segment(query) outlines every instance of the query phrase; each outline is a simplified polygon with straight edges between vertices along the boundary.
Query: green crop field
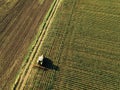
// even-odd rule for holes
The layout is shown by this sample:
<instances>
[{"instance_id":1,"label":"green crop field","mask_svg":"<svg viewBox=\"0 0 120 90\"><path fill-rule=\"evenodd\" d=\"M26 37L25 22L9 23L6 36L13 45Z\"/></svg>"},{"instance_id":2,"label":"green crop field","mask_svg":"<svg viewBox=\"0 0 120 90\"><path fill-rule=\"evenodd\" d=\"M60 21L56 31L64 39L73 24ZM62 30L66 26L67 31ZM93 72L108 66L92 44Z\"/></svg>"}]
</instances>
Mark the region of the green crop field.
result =
<instances>
[{"instance_id":1,"label":"green crop field","mask_svg":"<svg viewBox=\"0 0 120 90\"><path fill-rule=\"evenodd\" d=\"M25 85L24 90L29 90L33 89L38 90L120 90L120 1L118 0L62 0L62 1L50 26L48 29L47 33L43 42L40 50L39 51L39 55L43 54L53 62L51 70L45 71L41 69L36 68L32 68L32 69ZM57 70L53 67L58 66Z\"/></svg>"}]
</instances>

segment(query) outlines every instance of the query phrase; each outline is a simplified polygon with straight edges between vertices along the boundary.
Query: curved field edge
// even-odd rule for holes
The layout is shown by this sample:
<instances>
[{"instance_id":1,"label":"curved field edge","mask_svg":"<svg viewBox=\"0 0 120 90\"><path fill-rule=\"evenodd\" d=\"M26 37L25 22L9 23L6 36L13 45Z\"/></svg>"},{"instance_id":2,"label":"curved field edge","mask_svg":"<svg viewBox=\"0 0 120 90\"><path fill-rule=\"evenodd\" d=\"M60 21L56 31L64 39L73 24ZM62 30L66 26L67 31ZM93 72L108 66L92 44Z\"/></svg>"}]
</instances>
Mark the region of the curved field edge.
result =
<instances>
[{"instance_id":1,"label":"curved field edge","mask_svg":"<svg viewBox=\"0 0 120 90\"><path fill-rule=\"evenodd\" d=\"M32 60L33 62L32 58L33 59L35 55L37 50L36 49L40 46L38 45L37 45L39 41L42 41L42 39L41 39L44 34L45 36L45 31L44 31L47 27L50 21L50 19L52 16L54 12L55 7L53 7L57 4L58 0L54 0L51 6L50 7L50 8L45 16L45 17L41 25L40 24L40 29L39 27L40 33L39 31L35 37L34 41L32 43L29 48L29 52L26 56L22 64L21 68L18 72L17 76L16 77L15 83L13 84L12 89L16 89L16 88L18 85L22 75L25 76L27 72L28 68L29 70L29 65L30 67ZM20 84L21 86L22 81ZM23 76L22 80L24 78ZM31 59L29 58L32 57Z\"/></svg>"}]
</instances>

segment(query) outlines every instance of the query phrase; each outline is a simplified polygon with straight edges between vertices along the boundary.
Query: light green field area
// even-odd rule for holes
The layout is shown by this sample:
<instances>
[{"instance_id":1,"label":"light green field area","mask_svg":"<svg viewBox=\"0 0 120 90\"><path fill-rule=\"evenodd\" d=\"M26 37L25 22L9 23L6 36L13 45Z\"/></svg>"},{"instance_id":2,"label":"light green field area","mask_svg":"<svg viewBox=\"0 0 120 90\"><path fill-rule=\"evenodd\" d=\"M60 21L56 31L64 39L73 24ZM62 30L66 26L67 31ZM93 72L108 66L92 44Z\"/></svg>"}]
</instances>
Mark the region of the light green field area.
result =
<instances>
[{"instance_id":1,"label":"light green field area","mask_svg":"<svg viewBox=\"0 0 120 90\"><path fill-rule=\"evenodd\" d=\"M62 0L61 6L60 6L54 19L47 33L47 35L42 45L39 55L43 54L51 60L52 60L55 66L56 64L59 68L59 70L51 70L45 71L38 69L34 69L32 70L25 87L26 89L29 88L34 89L32 88L37 88L41 90L120 90L120 1L118 0Z\"/></svg>"}]
</instances>

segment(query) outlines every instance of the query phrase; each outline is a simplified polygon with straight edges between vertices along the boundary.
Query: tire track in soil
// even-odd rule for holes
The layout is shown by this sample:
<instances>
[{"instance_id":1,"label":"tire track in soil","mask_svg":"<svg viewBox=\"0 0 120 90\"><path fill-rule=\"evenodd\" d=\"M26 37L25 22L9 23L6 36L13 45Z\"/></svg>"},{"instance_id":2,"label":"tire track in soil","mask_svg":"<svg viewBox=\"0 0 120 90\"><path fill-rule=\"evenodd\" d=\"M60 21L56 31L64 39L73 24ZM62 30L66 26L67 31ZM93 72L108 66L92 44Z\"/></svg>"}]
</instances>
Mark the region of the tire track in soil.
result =
<instances>
[{"instance_id":1,"label":"tire track in soil","mask_svg":"<svg viewBox=\"0 0 120 90\"><path fill-rule=\"evenodd\" d=\"M60 72L59 73L57 73L57 77L56 78L60 78L54 82L54 85L55 87L53 88L58 89L58 87L56 87L59 84L59 89L60 89L60 85L62 85L64 83L60 81L58 81L61 77L64 77L64 75L63 74L60 74ZM71 24L71 20L73 15L74 8L76 4L76 1L73 3L72 12L69 19L68 25L70 25ZM66 37L71 35L72 36L67 39L68 41L67 42L71 42L72 39L72 37L74 33L73 33L74 31L73 30L71 32L68 32L68 35L66 35ZM66 51L66 53L65 53L66 55L65 55L65 59L67 59L67 57L68 55L67 55L69 53L69 47L70 47L70 44L68 46ZM64 64L61 65L59 61L59 65L61 66L61 70L63 66L68 65L65 63L66 61L64 61ZM65 67L63 68L65 70ZM63 54L61 53L61 55ZM66 42L63 42L66 43ZM62 75L62 76L59 76ZM71 34L69 35L69 34ZM68 27L67 27L68 28ZM65 64L65 65L64 64Z\"/></svg>"},{"instance_id":2,"label":"tire track in soil","mask_svg":"<svg viewBox=\"0 0 120 90\"><path fill-rule=\"evenodd\" d=\"M16 33L16 36L13 38L11 35L10 39L13 41L12 39L14 39L14 41L21 39L22 38L17 37L21 35L18 35L21 34L22 35L25 31L25 27L26 29L27 25L30 25L28 24L32 22L29 22L29 19L30 17L34 20L32 16L32 13L30 11L29 15L30 16L28 16L24 18L23 17L24 22L21 21L21 25L16 27L16 30L19 30L13 33ZM36 5L37 2L34 4L37 9ZM33 9L28 9L31 11ZM23 28L24 31L22 31ZM4 47L7 48L7 47L8 46ZM9 53L8 51L10 50L6 51ZM24 21L24 19L25 19L25 20ZM21 37L22 37L23 36L21 36ZM12 44L11 43L11 45L12 45ZM9 46L9 48L10 48L10 47Z\"/></svg>"},{"instance_id":3,"label":"tire track in soil","mask_svg":"<svg viewBox=\"0 0 120 90\"><path fill-rule=\"evenodd\" d=\"M16 9L18 9L19 12L19 8L21 11L22 7L20 9L19 6L21 6L25 3L23 1L25 0L21 1L19 0L7 13L6 15L2 17L2 20L0 20L0 28L1 26L0 31L0 35L3 31L11 21L12 19L13 21L13 18L17 17L13 14L15 13L17 12L11 12L14 11ZM10 13L10 14L9 15L9 13Z\"/></svg>"},{"instance_id":4,"label":"tire track in soil","mask_svg":"<svg viewBox=\"0 0 120 90\"><path fill-rule=\"evenodd\" d=\"M19 13L18 14L18 16L17 14L14 22L9 24L5 29L4 34L3 32L1 39L0 37L1 41L0 45L1 47L3 43L4 45L4 43L7 38L12 38L12 34L16 32L16 29L14 28L20 27L23 23L21 22L25 20L25 18L28 13L31 9L29 8L32 8L33 2L30 3L32 3L31 7L27 8L29 6L25 5L29 2L26 1L24 4L23 9L22 7L22 11L21 9ZM23 15L24 15L24 19L23 16ZM25 15L23 14L26 14L26 15ZM11 20L11 22L12 22L12 21ZM15 27L15 26L16 26L17 27ZM10 40L11 40L12 39L10 39Z\"/></svg>"},{"instance_id":5,"label":"tire track in soil","mask_svg":"<svg viewBox=\"0 0 120 90\"><path fill-rule=\"evenodd\" d=\"M48 78L47 78L48 75L47 75L46 71L43 71L43 72L41 76L40 79L37 79L39 81L40 84L39 85L41 85L42 82L45 82ZM48 55L51 56L55 49L55 47L52 47L50 48L50 51L49 50L46 50L46 51L49 51L49 54ZM42 87L40 88L40 86L38 86L39 87L39 89L45 90L46 88L49 84L49 83L44 86L42 85ZM56 46L56 45L59 40L56 40L56 38L55 37L52 46ZM63 41L62 40L59 48L61 48L62 45L61 44L64 44L62 43L64 41L65 38L64 39L62 39ZM38 75L39 72L38 72L35 74L35 77ZM63 38L64 35L62 35L62 37L58 37L61 40L61 38ZM58 7L60 3L60 1L58 2ZM48 25L48 28L49 28L49 25ZM55 70L54 72L56 72ZM46 54L47 52L45 53ZM35 86L34 89L35 89ZM44 77L46 77L44 78ZM40 82L40 81L42 81ZM48 48L49 49L49 48ZM60 50L60 49L59 50ZM50 70L51 71L51 70ZM54 75L54 74L53 74Z\"/></svg>"},{"instance_id":6,"label":"tire track in soil","mask_svg":"<svg viewBox=\"0 0 120 90\"><path fill-rule=\"evenodd\" d=\"M19 44L16 45L15 50L14 52L17 53L18 50L18 47L19 47L18 45L20 44L19 42L22 42L22 41L20 41L20 37L19 40L18 40L19 42L18 42ZM12 67L9 69L9 72L12 71L17 61L13 62L14 64L12 65ZM25 33L25 31L27 31L26 29L23 33ZM26 34L21 34L26 36ZM13 55L13 58L16 57ZM6 65L8 67L9 65ZM6 76L5 74L4 76ZM27 32L26 32L27 33ZM17 48L17 49L16 49ZM10 74L10 73L9 73ZM9 79L9 78L8 79Z\"/></svg>"},{"instance_id":7,"label":"tire track in soil","mask_svg":"<svg viewBox=\"0 0 120 90\"><path fill-rule=\"evenodd\" d=\"M27 8L30 3L29 2L31 1L28 0L28 2L26 0L25 4L22 9L16 17L14 21L12 24L10 23L8 27L6 27L6 33L3 35L3 38L1 38L2 40L1 41L3 41L2 43L4 42L4 40L6 40L6 38L9 38L15 32L15 28L14 27L17 25L17 27L20 27L21 24L21 25L24 18L26 17L26 15L24 15L25 13L27 14L30 9L30 7L29 8ZM32 1L31 3L33 4L33 0ZM24 15L24 18L22 18L23 16L22 15ZM4 36L4 35L7 35L7 37ZM32 9L32 5L30 5ZM23 19L21 20L21 18ZM11 34L9 35L9 34ZM8 36L10 36L8 37ZM35 1L34 1L35 2ZM21 23L20 22L21 22ZM19 26L18 25L19 25ZM10 32L11 32L11 33ZM3 38L4 38L4 39Z\"/></svg>"},{"instance_id":8,"label":"tire track in soil","mask_svg":"<svg viewBox=\"0 0 120 90\"><path fill-rule=\"evenodd\" d=\"M36 81L36 78L38 81L41 81L39 79L37 79L37 77L39 75L39 72L36 72L34 74L35 74L33 77L34 79L33 80L34 80L33 82ZM40 79L41 79L41 76L45 76L47 74L43 75L45 73L45 71L42 72L41 74L43 74L40 76ZM34 85L32 89L36 89L36 87ZM53 45L55 43L55 38L53 42ZM50 48L50 52L51 52L52 47ZM27 80L29 82L30 79L27 79ZM45 51L48 51L48 50L45 50ZM33 86L36 82L34 83ZM28 76L28 78L30 77ZM40 89L42 89L40 88ZM24 89L24 90L26 90ZM49 49L49 48L48 48ZM46 55L46 54L45 54ZM25 87L24 88L25 88Z\"/></svg>"},{"instance_id":9,"label":"tire track in soil","mask_svg":"<svg viewBox=\"0 0 120 90\"><path fill-rule=\"evenodd\" d=\"M44 12L48 11L46 9L46 7L49 7L48 3L49 4L52 2L47 3L49 2L46 1L45 3L46 3L44 7L43 8ZM43 14L42 17L44 16ZM42 12L43 12L43 11L42 10Z\"/></svg>"},{"instance_id":10,"label":"tire track in soil","mask_svg":"<svg viewBox=\"0 0 120 90\"><path fill-rule=\"evenodd\" d=\"M43 75L44 73L42 73ZM37 74L35 74L36 76ZM33 88L35 88L34 86ZM47 75L45 74L45 75ZM37 78L35 77L35 78ZM36 80L36 79L35 79Z\"/></svg>"},{"instance_id":11,"label":"tire track in soil","mask_svg":"<svg viewBox=\"0 0 120 90\"><path fill-rule=\"evenodd\" d=\"M18 38L19 33L21 33L21 37L22 37L22 35L24 35L24 34L22 34L23 33L25 32L25 30L23 31L21 29L26 28L24 26L26 26L26 25L24 25L25 22L26 22L26 20L24 20L24 17L23 20L24 22L23 22L23 27L17 28L17 29L20 29L20 30L17 30L17 32L14 33L17 33L18 35L15 36L13 42L15 42L16 45L14 45L14 43L11 44L9 48L11 48L15 46L17 47L12 49L16 53L15 51L17 51L16 48L18 49L17 46L18 44L20 44L19 40L20 41L20 38ZM12 54L9 54L10 53L10 49L8 49L8 51L6 51L6 53L4 53L5 52L5 48L4 48L4 51L2 51L2 54L4 54L5 55L4 57L5 57L5 60L7 60L7 58L9 59L10 57L14 56L13 52ZM8 55L6 58L6 55ZM27 19L29 19L29 17ZM17 41L16 43L15 41ZM12 57L11 59L13 59ZM4 73L2 72L2 74ZM11 46L11 45L13 45ZM8 56L10 56L8 57ZM7 66L8 67L8 65ZM15 51L14 50L15 50ZM8 63L9 64L9 63Z\"/></svg>"},{"instance_id":12,"label":"tire track in soil","mask_svg":"<svg viewBox=\"0 0 120 90\"><path fill-rule=\"evenodd\" d=\"M20 2L20 0L15 7L13 7L13 9L10 10L8 15L7 14L3 21L0 23L0 26L1 28L0 28L0 41L2 40L2 38L4 38L4 36L7 34L8 35L7 33L10 31L7 31L7 30L11 25L13 25L13 23L15 22L16 18L18 18L20 12L19 11L21 11L22 12L25 5L24 4L26 4L27 0L26 0L26 2L24 2L22 1ZM4 26L4 21L6 25ZM20 6L23 6L23 7L20 7ZM14 11L13 13L12 11ZM19 13L17 13L18 11ZM9 20L9 18L11 19ZM5 31L3 32L3 31ZM23 5L24 5L24 6ZM12 23L13 22L13 23ZM2 24L3 24L3 25ZM3 27L2 26L3 26Z\"/></svg>"},{"instance_id":13,"label":"tire track in soil","mask_svg":"<svg viewBox=\"0 0 120 90\"><path fill-rule=\"evenodd\" d=\"M65 27L66 29L65 29L67 31L61 32L62 34L61 37L58 37L61 40L60 45L58 50L58 56L57 57L58 58L58 63L57 63L57 66L60 64L60 57L61 57L63 51L64 45L65 42L64 42L66 38L68 33L68 30L67 30L68 26ZM54 49L57 45L56 45L57 44L57 41L60 41L57 39L56 44L51 46L56 46L52 48L51 52L50 52L50 56L53 55L54 51L56 50ZM43 76L41 77L42 80L39 81L45 81L45 80L47 77L44 79L45 76ZM71 15L69 20L68 25L70 24L72 16L73 13ZM54 73L52 77L56 75L56 71L54 71ZM54 81L51 81L51 83L54 83ZM72 12L73 12L74 9L72 9ZM45 90L46 88L42 89ZM46 86L46 87L48 87ZM75 3L76 4L76 3ZM60 33L60 32L59 32ZM47 75L46 75L47 76ZM53 79L54 80L54 79Z\"/></svg>"},{"instance_id":14,"label":"tire track in soil","mask_svg":"<svg viewBox=\"0 0 120 90\"><path fill-rule=\"evenodd\" d=\"M25 30L29 29L29 27L33 24L30 22L26 25L25 29L24 34L25 32L25 36L23 41L18 41L21 42L22 45L23 43L28 35L29 35L27 31ZM35 21L33 18L33 23ZM21 48L22 48L22 47L21 46Z\"/></svg>"},{"instance_id":15,"label":"tire track in soil","mask_svg":"<svg viewBox=\"0 0 120 90\"><path fill-rule=\"evenodd\" d=\"M50 50L45 50L50 52L48 52L48 56L50 56L54 54L55 48L56 48L57 44L59 42L59 40L63 40L62 38L63 38L64 35L63 32L62 32L63 35L59 37L58 37L58 39L56 39L57 38L57 35L56 35L56 38L55 37L51 48L50 48ZM46 82L47 78L48 75L47 75L46 71L43 71L43 74L41 76L39 81L41 81L39 82L41 86L41 83ZM43 88L42 88L42 90L45 90L47 86L48 85L44 86L42 85ZM62 41L61 42L60 44L59 47L57 47L57 48L61 48L61 45L62 45ZM59 50L58 52L60 51L60 49ZM52 71L55 72L55 71ZM38 73L36 74L37 75ZM49 83L48 84L49 85ZM60 33L60 32L59 32ZM65 33L65 32L64 32ZM49 49L49 48L48 48ZM47 53L47 52L46 52ZM58 66L58 65L57 66ZM54 74L53 74L54 75ZM39 86L40 87L40 86Z\"/></svg>"},{"instance_id":16,"label":"tire track in soil","mask_svg":"<svg viewBox=\"0 0 120 90\"><path fill-rule=\"evenodd\" d=\"M33 64L32 62L30 66L31 66L31 69ZM43 35L44 37L45 32L44 30ZM22 85L25 85L23 82ZM23 81L25 81L28 79L26 78L27 79ZM29 73L26 74L29 75ZM23 89L24 87L25 86L22 87ZM31 70L30 68L28 69ZM19 88L21 89L21 87ZM41 34L41 36L42 36L42 35ZM38 39L38 41L39 41L39 40ZM40 39L40 41L41 41L41 40ZM40 44L39 43L39 45L40 45ZM27 77L28 77L28 76L27 75ZM24 77L24 79L25 79L25 78Z\"/></svg>"},{"instance_id":17,"label":"tire track in soil","mask_svg":"<svg viewBox=\"0 0 120 90\"><path fill-rule=\"evenodd\" d=\"M38 75L39 72L37 72L37 74L35 74L35 76L34 76L34 80L36 80L36 77ZM55 43L55 38L53 43ZM28 79L27 81L31 79ZM46 50L47 52L48 50ZM35 87L33 87L34 89ZM50 49L51 50L52 48ZM44 73L41 73L44 74ZM44 75L41 75L44 76ZM49 25L48 25L49 26ZM43 71L44 72L44 71ZM40 79L41 79L41 78Z\"/></svg>"},{"instance_id":18,"label":"tire track in soil","mask_svg":"<svg viewBox=\"0 0 120 90\"><path fill-rule=\"evenodd\" d=\"M20 1L21 0L17 1L15 5L11 8L5 16L0 20L0 23L4 21L8 16L9 18L9 14L8 13L9 13L18 7L22 4L22 0ZM25 0L23 0L23 1L24 1Z\"/></svg>"},{"instance_id":19,"label":"tire track in soil","mask_svg":"<svg viewBox=\"0 0 120 90\"><path fill-rule=\"evenodd\" d=\"M43 17L42 15L41 18ZM38 16L39 18L39 15Z\"/></svg>"}]
</instances>

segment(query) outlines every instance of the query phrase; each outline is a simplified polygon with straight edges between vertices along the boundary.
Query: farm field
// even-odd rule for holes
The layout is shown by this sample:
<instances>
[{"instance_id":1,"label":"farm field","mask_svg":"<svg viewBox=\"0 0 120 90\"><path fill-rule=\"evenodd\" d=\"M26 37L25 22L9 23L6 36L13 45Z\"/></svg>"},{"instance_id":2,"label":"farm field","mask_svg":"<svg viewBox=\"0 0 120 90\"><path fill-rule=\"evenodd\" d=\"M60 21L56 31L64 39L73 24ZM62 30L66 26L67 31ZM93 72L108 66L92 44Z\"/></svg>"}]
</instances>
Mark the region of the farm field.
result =
<instances>
[{"instance_id":1,"label":"farm field","mask_svg":"<svg viewBox=\"0 0 120 90\"><path fill-rule=\"evenodd\" d=\"M45 71L41 69L33 67L24 86L24 90L120 90L120 2L117 0L60 0L62 1L56 13L52 22L49 27L44 40L39 50L38 49L39 54L38 53L37 57L43 53L47 58L53 62L53 64L49 65L50 70ZM58 67L57 69L54 67ZM33 63L36 64L36 62Z\"/></svg>"},{"instance_id":2,"label":"farm field","mask_svg":"<svg viewBox=\"0 0 120 90\"><path fill-rule=\"evenodd\" d=\"M2 7L6 6L7 8L6 3L8 1L13 1L11 0L0 0L0 39L0 90L10 90L10 89L15 81L15 79L17 76L19 72L23 62L25 62L25 59L27 55L31 50L33 46L32 45L34 41L37 37L38 33L39 33L43 32L39 29L42 22L53 1L54 0L17 0L12 0L15 1L14 3L8 5L11 5L11 7L8 6L8 9Z\"/></svg>"},{"instance_id":3,"label":"farm field","mask_svg":"<svg viewBox=\"0 0 120 90\"><path fill-rule=\"evenodd\" d=\"M9 14L10 9L12 9L15 5L16 4L18 3L18 0L0 0L0 21L2 24L1 20L2 22L3 18L5 18L6 15Z\"/></svg>"}]
</instances>

